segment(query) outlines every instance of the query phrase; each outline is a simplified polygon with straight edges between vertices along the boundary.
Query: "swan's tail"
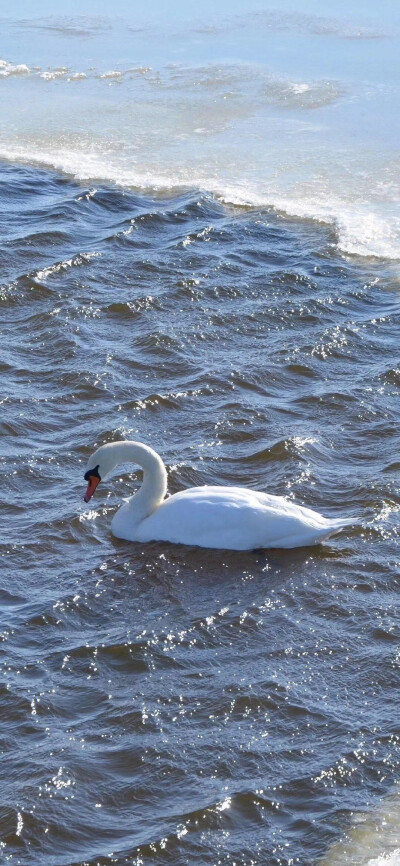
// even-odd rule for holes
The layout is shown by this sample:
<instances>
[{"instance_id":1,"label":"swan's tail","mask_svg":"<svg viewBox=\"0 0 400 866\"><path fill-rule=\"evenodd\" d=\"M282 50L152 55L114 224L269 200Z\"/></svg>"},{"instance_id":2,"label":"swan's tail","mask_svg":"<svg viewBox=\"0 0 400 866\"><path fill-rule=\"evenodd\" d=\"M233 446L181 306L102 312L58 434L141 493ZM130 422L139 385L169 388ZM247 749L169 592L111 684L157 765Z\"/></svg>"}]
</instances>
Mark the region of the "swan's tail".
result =
<instances>
[{"instance_id":1,"label":"swan's tail","mask_svg":"<svg viewBox=\"0 0 400 866\"><path fill-rule=\"evenodd\" d=\"M300 536L293 535L288 539L278 539L276 543L268 546L275 547L293 548L296 547L307 546L321 543L343 529L349 528L360 523L360 521L353 519L334 518L330 520L326 518L322 518L323 524L319 518L318 525L310 526L307 532L302 532Z\"/></svg>"},{"instance_id":2,"label":"swan's tail","mask_svg":"<svg viewBox=\"0 0 400 866\"><path fill-rule=\"evenodd\" d=\"M327 519L325 529L321 529L321 538L323 537L327 538L339 531L348 528L352 527L359 524L359 520L352 518L335 518L333 519Z\"/></svg>"}]
</instances>

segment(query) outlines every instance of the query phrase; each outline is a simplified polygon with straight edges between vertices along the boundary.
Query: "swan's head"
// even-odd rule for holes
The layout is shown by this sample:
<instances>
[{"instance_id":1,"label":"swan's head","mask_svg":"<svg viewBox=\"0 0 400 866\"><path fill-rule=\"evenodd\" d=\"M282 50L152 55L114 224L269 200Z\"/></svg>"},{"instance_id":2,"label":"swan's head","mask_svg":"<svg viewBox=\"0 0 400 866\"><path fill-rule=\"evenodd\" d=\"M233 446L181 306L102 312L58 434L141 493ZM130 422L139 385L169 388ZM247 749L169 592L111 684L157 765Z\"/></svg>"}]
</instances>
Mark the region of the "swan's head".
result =
<instances>
[{"instance_id":1,"label":"swan's head","mask_svg":"<svg viewBox=\"0 0 400 866\"><path fill-rule=\"evenodd\" d=\"M162 500L166 494L167 484L166 470L159 456L149 447L139 442L123 440L105 444L98 448L90 457L87 464L84 477L88 484L84 498L85 502L89 502L95 491L100 481L109 476L118 465L132 463L139 464L147 478L146 489L150 487L152 500L158 502Z\"/></svg>"},{"instance_id":2,"label":"swan's head","mask_svg":"<svg viewBox=\"0 0 400 866\"><path fill-rule=\"evenodd\" d=\"M95 451L89 459L84 476L84 480L88 482L87 490L84 496L84 500L87 504L93 495L100 481L104 479L114 468L117 462L115 453L117 443L111 443L102 446Z\"/></svg>"},{"instance_id":3,"label":"swan's head","mask_svg":"<svg viewBox=\"0 0 400 866\"><path fill-rule=\"evenodd\" d=\"M84 476L84 480L88 482L87 489L84 498L85 503L88 503L93 495L101 479L101 476L99 470L99 464L97 466L90 468L86 471Z\"/></svg>"}]
</instances>

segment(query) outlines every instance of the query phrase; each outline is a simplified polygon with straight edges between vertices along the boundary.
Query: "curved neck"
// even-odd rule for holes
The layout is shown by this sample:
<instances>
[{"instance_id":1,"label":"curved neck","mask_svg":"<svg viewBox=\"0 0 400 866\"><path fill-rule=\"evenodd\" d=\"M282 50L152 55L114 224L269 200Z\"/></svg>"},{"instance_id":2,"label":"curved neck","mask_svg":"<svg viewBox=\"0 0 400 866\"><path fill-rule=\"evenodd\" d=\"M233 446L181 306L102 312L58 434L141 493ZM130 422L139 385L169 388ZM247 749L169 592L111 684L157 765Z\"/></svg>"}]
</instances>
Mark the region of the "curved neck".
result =
<instances>
[{"instance_id":1,"label":"curved neck","mask_svg":"<svg viewBox=\"0 0 400 866\"><path fill-rule=\"evenodd\" d=\"M167 473L163 462L157 453L149 447L138 442L132 441L121 441L103 446L104 452L102 459L107 465L107 474L113 470L117 465L127 463L135 463L143 469L143 481L139 491L130 498L130 505L139 519L143 519L151 514L159 505L166 495L167 489Z\"/></svg>"}]
</instances>

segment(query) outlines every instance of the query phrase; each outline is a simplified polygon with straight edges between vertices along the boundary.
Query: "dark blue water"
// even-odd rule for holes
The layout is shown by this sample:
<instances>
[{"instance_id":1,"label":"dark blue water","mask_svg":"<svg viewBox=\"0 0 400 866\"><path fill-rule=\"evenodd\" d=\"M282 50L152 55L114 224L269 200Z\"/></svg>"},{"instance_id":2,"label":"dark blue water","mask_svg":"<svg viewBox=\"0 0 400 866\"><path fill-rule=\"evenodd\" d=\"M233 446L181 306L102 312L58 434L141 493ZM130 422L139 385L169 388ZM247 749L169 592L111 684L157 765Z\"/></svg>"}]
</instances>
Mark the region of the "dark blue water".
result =
<instances>
[{"instance_id":1,"label":"dark blue water","mask_svg":"<svg viewBox=\"0 0 400 866\"><path fill-rule=\"evenodd\" d=\"M87 188L55 173L1 165L1 435L2 517L0 726L3 754L0 829L3 861L18 864L137 864L283 866L316 864L353 825L356 813L371 814L390 795L399 773L398 652L400 409L399 286L384 261L340 256L332 230L312 222L291 220L266 209L228 209L208 194L190 190L171 199L145 197L114 187ZM87 458L96 445L122 438L137 439L153 446L167 463L170 492L200 484L236 484L285 495L330 516L356 516L362 524L321 547L261 553L220 552L162 544L128 544L112 538L109 522L121 498L139 485L140 472L114 478L85 506L83 473ZM379 855L392 854L397 842L381 833ZM356 863L370 862L367 846Z\"/></svg>"}]
</instances>

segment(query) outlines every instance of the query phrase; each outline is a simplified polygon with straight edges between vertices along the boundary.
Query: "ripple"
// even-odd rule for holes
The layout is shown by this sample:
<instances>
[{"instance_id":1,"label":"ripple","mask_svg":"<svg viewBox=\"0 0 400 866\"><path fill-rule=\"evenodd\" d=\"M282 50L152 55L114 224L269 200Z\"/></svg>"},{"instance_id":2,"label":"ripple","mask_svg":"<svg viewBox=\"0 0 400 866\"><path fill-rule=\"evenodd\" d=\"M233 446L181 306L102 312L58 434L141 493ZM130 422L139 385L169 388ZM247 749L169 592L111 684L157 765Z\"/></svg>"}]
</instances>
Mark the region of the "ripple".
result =
<instances>
[{"instance_id":1,"label":"ripple","mask_svg":"<svg viewBox=\"0 0 400 866\"><path fill-rule=\"evenodd\" d=\"M123 188L85 186L40 170L7 166L2 174L3 226L2 478L4 489L0 641L2 734L8 762L4 788L4 857L21 862L90 863L186 864L318 862L351 825L350 814L362 814L389 791L398 769L400 743L395 702L399 657L397 649L399 413L395 359L399 299L382 264L340 259L324 228L280 216L269 210L230 208L195 190L168 197L141 196ZM357 515L361 522L344 536L318 548L250 553L219 552L162 544L128 544L112 537L109 523L120 498L140 483L140 472L117 473L89 510L82 502L83 467L95 445L128 437L153 444L166 461L171 491L202 484L240 484L302 501L324 513ZM65 86L37 80L41 89ZM205 74L199 88L214 88Z\"/></svg>"}]
</instances>

